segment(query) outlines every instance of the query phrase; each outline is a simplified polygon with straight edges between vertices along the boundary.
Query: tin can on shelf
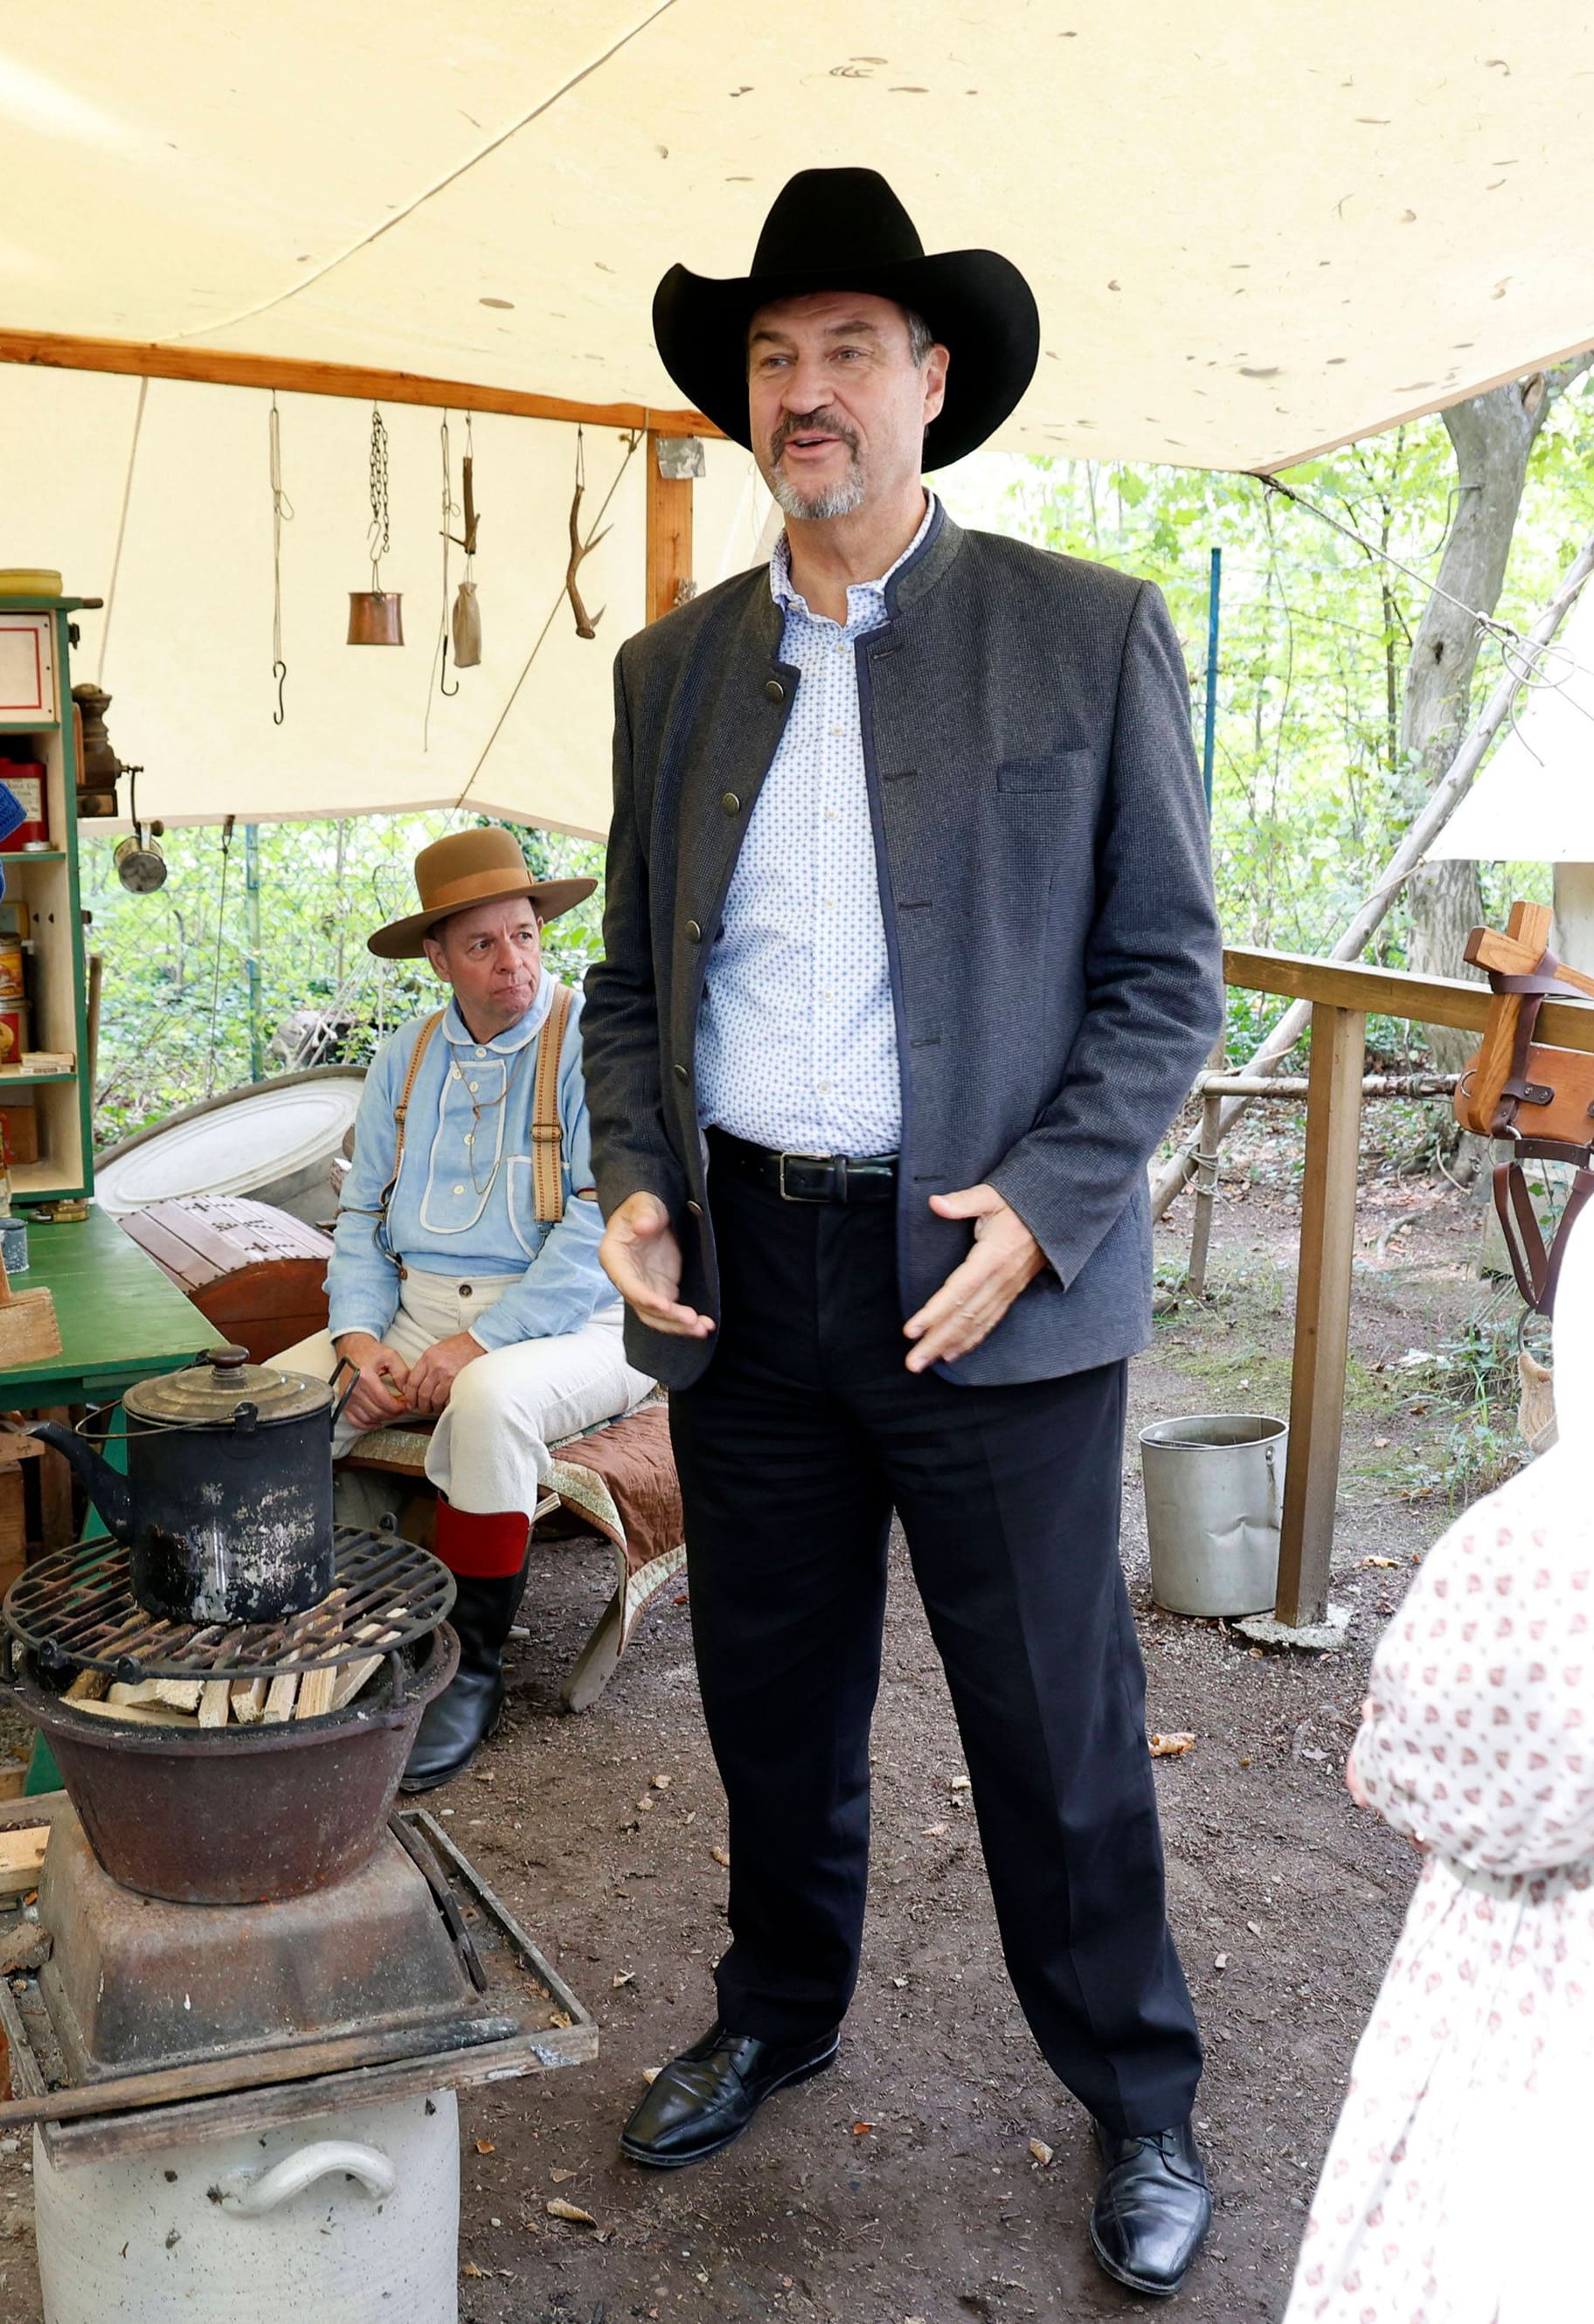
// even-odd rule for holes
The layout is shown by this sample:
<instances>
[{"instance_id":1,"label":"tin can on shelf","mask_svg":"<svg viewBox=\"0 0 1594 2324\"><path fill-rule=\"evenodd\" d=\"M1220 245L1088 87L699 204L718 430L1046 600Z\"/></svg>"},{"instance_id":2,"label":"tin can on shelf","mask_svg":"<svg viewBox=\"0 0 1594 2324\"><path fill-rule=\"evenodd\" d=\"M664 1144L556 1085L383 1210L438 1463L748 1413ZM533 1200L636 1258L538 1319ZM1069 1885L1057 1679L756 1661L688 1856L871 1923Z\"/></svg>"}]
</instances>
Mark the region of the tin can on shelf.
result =
<instances>
[{"instance_id":1,"label":"tin can on shelf","mask_svg":"<svg viewBox=\"0 0 1594 2324\"><path fill-rule=\"evenodd\" d=\"M24 1052L32 1047L29 1005L24 1000L9 1003L0 1003L0 1069L18 1065Z\"/></svg>"},{"instance_id":2,"label":"tin can on shelf","mask_svg":"<svg viewBox=\"0 0 1594 2324\"><path fill-rule=\"evenodd\" d=\"M0 779L24 809L25 818L5 839L0 841L0 853L20 853L27 846L48 846L49 835L44 806L44 764L34 761L15 762L0 760Z\"/></svg>"},{"instance_id":3,"label":"tin can on shelf","mask_svg":"<svg viewBox=\"0 0 1594 2324\"><path fill-rule=\"evenodd\" d=\"M26 1000L25 954L23 939L17 935L0 930L0 1008L9 1007Z\"/></svg>"}]
</instances>

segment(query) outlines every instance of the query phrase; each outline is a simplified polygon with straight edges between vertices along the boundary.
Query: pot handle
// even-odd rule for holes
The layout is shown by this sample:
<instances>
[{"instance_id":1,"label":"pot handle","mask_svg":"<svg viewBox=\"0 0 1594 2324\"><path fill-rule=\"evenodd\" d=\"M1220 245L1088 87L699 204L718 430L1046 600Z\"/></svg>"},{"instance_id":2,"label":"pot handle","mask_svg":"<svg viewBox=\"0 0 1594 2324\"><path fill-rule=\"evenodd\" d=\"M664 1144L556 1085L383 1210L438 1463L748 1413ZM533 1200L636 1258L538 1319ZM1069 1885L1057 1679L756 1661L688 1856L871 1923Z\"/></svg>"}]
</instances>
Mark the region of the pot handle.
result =
<instances>
[{"instance_id":1,"label":"pot handle","mask_svg":"<svg viewBox=\"0 0 1594 2324\"><path fill-rule=\"evenodd\" d=\"M359 1370L347 1359L339 1357L329 1384L334 1394L329 1420L329 1428L334 1430L358 1383ZM346 1370L351 1375L348 1383L340 1398L337 1393L338 1378Z\"/></svg>"},{"instance_id":2,"label":"pot handle","mask_svg":"<svg viewBox=\"0 0 1594 2324\"><path fill-rule=\"evenodd\" d=\"M373 2146L346 2140L327 2140L303 2146L261 2173L239 2168L222 2175L218 2191L221 2207L235 2218L262 2218L327 2174L338 2173L357 2177L371 2196L381 2201L393 2194L398 2177L390 2157Z\"/></svg>"}]
</instances>

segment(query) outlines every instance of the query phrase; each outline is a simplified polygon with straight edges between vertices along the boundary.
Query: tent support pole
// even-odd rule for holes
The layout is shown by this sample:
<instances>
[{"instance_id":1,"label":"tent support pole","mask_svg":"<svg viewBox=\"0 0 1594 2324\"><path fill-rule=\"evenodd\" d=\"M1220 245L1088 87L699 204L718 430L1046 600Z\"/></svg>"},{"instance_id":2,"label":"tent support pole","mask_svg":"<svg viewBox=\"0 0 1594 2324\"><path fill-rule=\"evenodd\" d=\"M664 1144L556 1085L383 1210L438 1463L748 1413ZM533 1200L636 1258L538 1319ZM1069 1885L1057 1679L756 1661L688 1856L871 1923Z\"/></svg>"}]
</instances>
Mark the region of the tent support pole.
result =
<instances>
[{"instance_id":1,"label":"tent support pole","mask_svg":"<svg viewBox=\"0 0 1594 2324\"><path fill-rule=\"evenodd\" d=\"M0 329L0 363L243 387L552 420L625 430L644 429L662 436L720 436L712 423L690 410L655 410L642 403L592 404L527 392L387 370L177 346Z\"/></svg>"},{"instance_id":2,"label":"tent support pole","mask_svg":"<svg viewBox=\"0 0 1594 2324\"><path fill-rule=\"evenodd\" d=\"M651 623L693 595L693 484L690 475L665 475L659 456L665 431L650 427L646 446L645 484L645 619Z\"/></svg>"}]
</instances>

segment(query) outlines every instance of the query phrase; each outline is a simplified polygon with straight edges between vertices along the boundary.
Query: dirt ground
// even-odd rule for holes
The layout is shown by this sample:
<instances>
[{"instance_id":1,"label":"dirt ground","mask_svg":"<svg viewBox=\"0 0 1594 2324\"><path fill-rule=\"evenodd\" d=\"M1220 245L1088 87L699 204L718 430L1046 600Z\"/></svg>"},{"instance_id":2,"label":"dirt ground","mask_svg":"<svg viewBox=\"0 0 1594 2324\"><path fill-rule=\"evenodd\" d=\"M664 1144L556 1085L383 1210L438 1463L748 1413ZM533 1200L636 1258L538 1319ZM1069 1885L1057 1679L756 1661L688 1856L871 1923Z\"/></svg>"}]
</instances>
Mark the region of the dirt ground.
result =
<instances>
[{"instance_id":1,"label":"dirt ground","mask_svg":"<svg viewBox=\"0 0 1594 2324\"><path fill-rule=\"evenodd\" d=\"M561 1542L538 1557L512 1665L512 1721L474 1772L430 1803L600 2020L598 2062L463 2096L462 2317L481 2324L621 2324L621 2319L830 2319L848 2324L1107 2319L1152 2311L1095 2269L1083 2233L1095 2179L1087 2120L1040 2061L1005 1978L947 1692L903 1559L895 1561L875 1750L875 1847L864 1972L836 2070L773 2102L742 2144L695 2171L651 2175L621 2162L614 2136L653 2067L698 2034L713 2013L710 1967L724 1941L723 1807L697 1703L684 1591L654 1608L603 1702L580 1719L560 1716L557 1686L609 1583L597 1544ZM1135 1371L1124 1550L1149 1673L1151 1727L1195 1733L1193 1751L1158 1764L1172 1917L1209 2050L1199 2119L1218 2197L1214 2231L1176 2312L1217 2322L1282 2316L1298 2239L1352 2055L1415 1877L1410 1852L1348 1799L1339 1778L1371 1649L1423 1551L1449 1519L1443 1471L1455 1454L1453 1389L1428 1361L1478 1308L1476 1213L1440 1181L1368 1173L1362 1201L1335 1592L1356 1614L1348 1648L1329 1657L1264 1654L1225 1628L1160 1614L1151 1605L1135 1429L1154 1417L1215 1409L1285 1412L1296 1222L1292 1148L1276 1138L1237 1151L1219 1209L1210 1297L1169 1305ZM0 2158L0 2316L38 2324L25 2149ZM1189 1239L1188 1199L1159 1239L1160 1272L1176 1276ZM588 2210L597 2230L550 2217L555 2196Z\"/></svg>"}]
</instances>

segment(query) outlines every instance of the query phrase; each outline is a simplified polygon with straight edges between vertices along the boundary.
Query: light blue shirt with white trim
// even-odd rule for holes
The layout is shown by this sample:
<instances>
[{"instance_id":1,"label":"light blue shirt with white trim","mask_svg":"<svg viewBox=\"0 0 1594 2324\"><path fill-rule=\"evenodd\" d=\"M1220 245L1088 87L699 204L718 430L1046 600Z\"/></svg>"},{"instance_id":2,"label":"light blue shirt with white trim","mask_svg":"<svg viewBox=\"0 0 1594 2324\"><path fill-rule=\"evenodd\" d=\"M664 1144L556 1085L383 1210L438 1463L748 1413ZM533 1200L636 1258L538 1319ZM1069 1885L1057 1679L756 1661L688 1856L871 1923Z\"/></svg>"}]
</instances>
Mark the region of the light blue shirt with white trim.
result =
<instances>
[{"instance_id":1,"label":"light blue shirt with white trim","mask_svg":"<svg viewBox=\"0 0 1594 2324\"><path fill-rule=\"evenodd\" d=\"M536 1221L531 1136L537 1038L552 1005L556 981L544 969L536 1000L517 1023L487 1043L477 1042L452 1001L422 1057L407 1111L403 1166L389 1206L386 1240L407 1267L462 1280L520 1277L469 1329L485 1349L574 1332L615 1303L615 1291L597 1261L603 1224L597 1201L582 1197L593 1185L579 1030L582 996L573 994L561 1047L558 1085L564 1213L556 1225ZM394 1112L424 1018L403 1026L381 1046L367 1073L357 1117L353 1160L343 1187L327 1280L333 1336L357 1330L383 1337L399 1306L400 1276L378 1241L375 1208L393 1171L396 1143Z\"/></svg>"},{"instance_id":2,"label":"light blue shirt with white trim","mask_svg":"<svg viewBox=\"0 0 1594 2324\"><path fill-rule=\"evenodd\" d=\"M855 645L887 621L886 582L924 540L937 506L931 494L922 528L881 580L849 586L845 624L814 613L792 585L788 544L783 534L771 557L770 591L784 614L780 659L801 673L783 737L753 809L709 963L696 1051L700 1120L770 1148L811 1154L886 1155L900 1146L902 1105L896 1029L865 765Z\"/></svg>"}]
</instances>

